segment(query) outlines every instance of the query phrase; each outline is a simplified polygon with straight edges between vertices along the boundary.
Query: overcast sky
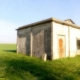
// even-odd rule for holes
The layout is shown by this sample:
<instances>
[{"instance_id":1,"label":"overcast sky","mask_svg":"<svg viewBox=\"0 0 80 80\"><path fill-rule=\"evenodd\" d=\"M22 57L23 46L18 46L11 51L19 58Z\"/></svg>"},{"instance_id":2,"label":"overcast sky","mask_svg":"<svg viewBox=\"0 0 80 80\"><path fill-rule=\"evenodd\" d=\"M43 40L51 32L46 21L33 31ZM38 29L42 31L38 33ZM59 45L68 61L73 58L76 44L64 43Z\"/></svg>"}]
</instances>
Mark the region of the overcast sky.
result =
<instances>
[{"instance_id":1,"label":"overcast sky","mask_svg":"<svg viewBox=\"0 0 80 80\"><path fill-rule=\"evenodd\" d=\"M30 23L31 23L45 19L52 17L60 19L60 20L71 19L78 25L80 25L80 0L0 0L0 43L16 43L16 32L15 28L16 29L20 26Z\"/></svg>"}]
</instances>

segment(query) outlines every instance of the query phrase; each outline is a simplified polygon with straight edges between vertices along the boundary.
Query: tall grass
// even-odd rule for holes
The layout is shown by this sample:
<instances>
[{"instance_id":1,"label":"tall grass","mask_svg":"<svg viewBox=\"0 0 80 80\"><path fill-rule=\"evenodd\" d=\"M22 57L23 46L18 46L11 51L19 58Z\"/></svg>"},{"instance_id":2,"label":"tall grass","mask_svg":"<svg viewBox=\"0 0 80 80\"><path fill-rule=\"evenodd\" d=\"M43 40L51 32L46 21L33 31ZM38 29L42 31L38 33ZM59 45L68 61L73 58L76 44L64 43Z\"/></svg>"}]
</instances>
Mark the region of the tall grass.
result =
<instances>
[{"instance_id":1,"label":"tall grass","mask_svg":"<svg viewBox=\"0 0 80 80\"><path fill-rule=\"evenodd\" d=\"M1 44L0 47L0 80L80 80L80 56L77 56L73 58L57 59L59 60L49 61L43 62L43 61L39 59L34 57L30 57L26 55L16 54L16 45L14 44Z\"/></svg>"}]
</instances>

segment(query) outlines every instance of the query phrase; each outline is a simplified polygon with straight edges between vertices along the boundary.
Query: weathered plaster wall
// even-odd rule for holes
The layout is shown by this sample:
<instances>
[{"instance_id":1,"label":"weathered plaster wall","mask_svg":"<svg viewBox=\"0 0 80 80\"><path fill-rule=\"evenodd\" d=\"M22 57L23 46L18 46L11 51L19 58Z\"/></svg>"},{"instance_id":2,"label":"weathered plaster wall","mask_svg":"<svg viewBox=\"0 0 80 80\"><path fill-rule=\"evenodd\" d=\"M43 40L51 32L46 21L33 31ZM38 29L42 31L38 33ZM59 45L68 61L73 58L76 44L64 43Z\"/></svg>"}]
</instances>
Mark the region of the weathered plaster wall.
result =
<instances>
[{"instance_id":1,"label":"weathered plaster wall","mask_svg":"<svg viewBox=\"0 0 80 80\"><path fill-rule=\"evenodd\" d=\"M58 59L59 58L58 45L58 35L64 35L65 37L65 49L64 47L65 51L65 56L63 57L68 57L69 56L68 45L68 26L57 23L53 22L53 59Z\"/></svg>"},{"instance_id":2,"label":"weathered plaster wall","mask_svg":"<svg viewBox=\"0 0 80 80\"><path fill-rule=\"evenodd\" d=\"M29 54L30 52L30 34L31 28L26 28L28 29L22 29L17 31L17 38L18 36L17 41L17 51L18 53Z\"/></svg>"},{"instance_id":3,"label":"weathered plaster wall","mask_svg":"<svg viewBox=\"0 0 80 80\"><path fill-rule=\"evenodd\" d=\"M51 22L48 22L34 26L29 27L29 28L18 30L17 34L18 36L17 41L18 39L17 43L18 41L17 45L18 47L17 48L17 52L20 53L28 54L33 56L42 57L42 56L44 53L47 54L48 59L51 59Z\"/></svg>"},{"instance_id":4,"label":"weathered plaster wall","mask_svg":"<svg viewBox=\"0 0 80 80\"><path fill-rule=\"evenodd\" d=\"M46 23L34 26L33 28L32 26L32 31L33 39L32 44L33 42L32 47L32 54L33 56L42 57L42 54L46 53L49 60L50 58L51 60L51 22L47 23Z\"/></svg>"}]
</instances>

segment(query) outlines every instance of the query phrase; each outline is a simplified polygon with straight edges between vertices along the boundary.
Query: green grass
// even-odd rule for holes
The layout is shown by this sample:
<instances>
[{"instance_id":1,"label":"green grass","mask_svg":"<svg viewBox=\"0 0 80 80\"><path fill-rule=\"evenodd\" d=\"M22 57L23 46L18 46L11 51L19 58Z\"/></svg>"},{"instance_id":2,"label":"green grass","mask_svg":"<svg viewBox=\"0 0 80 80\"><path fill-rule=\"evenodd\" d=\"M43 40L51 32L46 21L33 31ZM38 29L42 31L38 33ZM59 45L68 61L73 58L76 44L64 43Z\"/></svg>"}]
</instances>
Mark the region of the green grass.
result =
<instances>
[{"instance_id":1,"label":"green grass","mask_svg":"<svg viewBox=\"0 0 80 80\"><path fill-rule=\"evenodd\" d=\"M0 80L80 80L80 56L77 56L73 58L57 59L59 60L49 61L44 62L41 60L36 58L23 55L19 54L16 54L16 45L14 44L0 44Z\"/></svg>"}]
</instances>

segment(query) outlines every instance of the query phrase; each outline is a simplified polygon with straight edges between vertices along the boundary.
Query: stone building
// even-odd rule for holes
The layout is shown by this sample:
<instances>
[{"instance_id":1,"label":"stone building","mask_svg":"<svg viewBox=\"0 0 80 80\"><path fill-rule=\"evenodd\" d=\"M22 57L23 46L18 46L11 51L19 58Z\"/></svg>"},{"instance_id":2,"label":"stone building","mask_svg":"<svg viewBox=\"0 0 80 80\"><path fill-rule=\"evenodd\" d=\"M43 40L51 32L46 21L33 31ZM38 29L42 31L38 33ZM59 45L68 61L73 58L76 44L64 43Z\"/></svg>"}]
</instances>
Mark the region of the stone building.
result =
<instances>
[{"instance_id":1,"label":"stone building","mask_svg":"<svg viewBox=\"0 0 80 80\"><path fill-rule=\"evenodd\" d=\"M60 58L69 57L74 57L75 55L79 55L80 53L80 26L77 26L71 19L65 20L64 21L53 18L49 18L49 19L44 20L30 24L20 27L17 30L17 53L27 54L28 55L32 56L36 56L40 58L44 55L42 54L47 54L47 59L51 59L52 60Z\"/></svg>"}]
</instances>

